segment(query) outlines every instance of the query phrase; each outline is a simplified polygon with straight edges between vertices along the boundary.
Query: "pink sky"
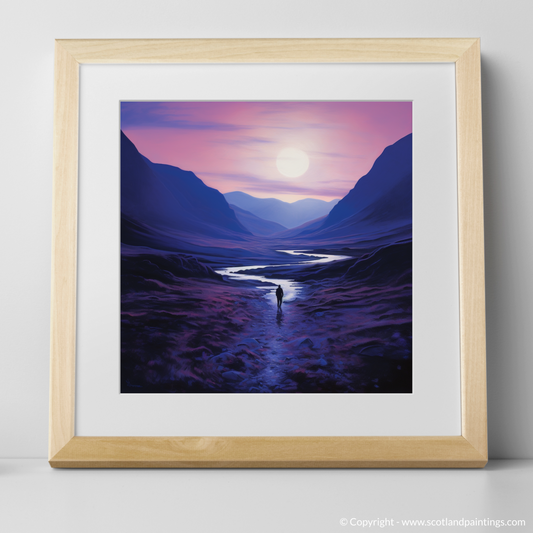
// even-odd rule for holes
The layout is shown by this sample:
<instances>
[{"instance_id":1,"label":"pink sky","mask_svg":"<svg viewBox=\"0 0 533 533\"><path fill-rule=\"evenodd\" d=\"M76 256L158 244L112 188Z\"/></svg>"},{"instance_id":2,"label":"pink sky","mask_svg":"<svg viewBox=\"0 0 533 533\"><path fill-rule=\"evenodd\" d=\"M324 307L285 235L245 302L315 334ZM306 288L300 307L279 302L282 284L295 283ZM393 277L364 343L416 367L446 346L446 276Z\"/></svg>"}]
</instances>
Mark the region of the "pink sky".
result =
<instances>
[{"instance_id":1,"label":"pink sky","mask_svg":"<svg viewBox=\"0 0 533 533\"><path fill-rule=\"evenodd\" d=\"M316 198L326 200L343 197L369 169L384 149L412 131L412 102L337 102L122 102L121 107L121 127L140 152L154 163L162 163L193 171L205 183L223 193L241 191L256 197L273 197L290 202L305 198ZM287 178L277 170L276 159L281 150L290 147L305 151L310 161L308 170L299 178Z\"/></svg>"}]
</instances>

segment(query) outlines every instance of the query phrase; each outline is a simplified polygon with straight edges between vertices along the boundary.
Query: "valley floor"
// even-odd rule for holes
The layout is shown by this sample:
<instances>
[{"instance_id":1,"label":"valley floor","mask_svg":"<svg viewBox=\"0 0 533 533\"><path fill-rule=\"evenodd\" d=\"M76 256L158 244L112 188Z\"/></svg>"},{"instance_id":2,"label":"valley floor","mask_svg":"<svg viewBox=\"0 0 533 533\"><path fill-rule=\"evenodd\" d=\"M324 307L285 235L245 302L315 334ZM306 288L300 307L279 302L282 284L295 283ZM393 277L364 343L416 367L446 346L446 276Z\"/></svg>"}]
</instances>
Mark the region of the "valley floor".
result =
<instances>
[{"instance_id":1,"label":"valley floor","mask_svg":"<svg viewBox=\"0 0 533 533\"><path fill-rule=\"evenodd\" d=\"M122 293L122 392L144 392L331 393L384 393L412 391L411 322L411 284L400 283L375 286L342 278L306 281L297 299L283 304L281 313L265 296L265 292L250 286L212 279L172 278L143 280L142 289Z\"/></svg>"}]
</instances>

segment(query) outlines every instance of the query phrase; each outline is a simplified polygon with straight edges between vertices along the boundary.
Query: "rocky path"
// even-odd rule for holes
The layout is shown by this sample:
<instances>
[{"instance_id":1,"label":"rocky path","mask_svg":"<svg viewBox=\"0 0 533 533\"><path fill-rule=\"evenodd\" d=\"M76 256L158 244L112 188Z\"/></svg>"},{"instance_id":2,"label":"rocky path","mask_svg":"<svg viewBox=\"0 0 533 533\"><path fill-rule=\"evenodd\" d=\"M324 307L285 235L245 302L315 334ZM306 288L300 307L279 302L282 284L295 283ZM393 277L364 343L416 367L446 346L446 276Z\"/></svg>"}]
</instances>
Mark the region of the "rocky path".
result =
<instances>
[{"instance_id":1,"label":"rocky path","mask_svg":"<svg viewBox=\"0 0 533 533\"><path fill-rule=\"evenodd\" d=\"M321 338L313 340L313 333L322 333L315 323L323 317L323 313L317 313L313 316L309 316L306 301L307 290L303 288L300 298L283 304L281 312L265 297L249 301L254 317L242 333L242 337L224 356L231 365L233 356L240 359L244 366L241 371L222 372L221 375L232 382L232 388L237 392L267 393L272 392L310 392L331 391L341 389L347 391L351 388L344 375L343 362L327 355L331 350L331 342Z\"/></svg>"}]
</instances>

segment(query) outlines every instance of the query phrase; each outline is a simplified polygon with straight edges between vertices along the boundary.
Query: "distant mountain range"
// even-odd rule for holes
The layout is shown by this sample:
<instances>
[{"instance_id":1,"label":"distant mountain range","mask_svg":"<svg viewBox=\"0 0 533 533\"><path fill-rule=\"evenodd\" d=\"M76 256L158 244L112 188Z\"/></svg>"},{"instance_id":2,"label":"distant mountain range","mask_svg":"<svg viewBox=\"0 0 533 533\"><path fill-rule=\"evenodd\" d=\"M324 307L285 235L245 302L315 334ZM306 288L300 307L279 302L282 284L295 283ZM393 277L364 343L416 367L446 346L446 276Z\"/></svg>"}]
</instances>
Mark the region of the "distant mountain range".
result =
<instances>
[{"instance_id":1,"label":"distant mountain range","mask_svg":"<svg viewBox=\"0 0 533 533\"><path fill-rule=\"evenodd\" d=\"M273 198L258 198L242 192L237 191L224 194L227 201L231 204L247 211L264 220L275 222L287 228L293 228L328 214L331 210L339 201L338 199L327 202L321 200L309 198L290 203Z\"/></svg>"}]
</instances>

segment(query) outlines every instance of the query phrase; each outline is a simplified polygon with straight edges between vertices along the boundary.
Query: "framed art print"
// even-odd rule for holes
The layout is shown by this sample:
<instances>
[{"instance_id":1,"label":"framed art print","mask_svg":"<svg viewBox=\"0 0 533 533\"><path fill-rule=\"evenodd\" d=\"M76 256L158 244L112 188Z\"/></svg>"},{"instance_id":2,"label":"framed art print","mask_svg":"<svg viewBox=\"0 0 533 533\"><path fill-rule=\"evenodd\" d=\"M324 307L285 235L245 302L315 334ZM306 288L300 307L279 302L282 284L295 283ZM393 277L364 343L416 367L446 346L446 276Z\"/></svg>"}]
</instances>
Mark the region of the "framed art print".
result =
<instances>
[{"instance_id":1,"label":"framed art print","mask_svg":"<svg viewBox=\"0 0 533 533\"><path fill-rule=\"evenodd\" d=\"M51 466L246 467L483 466L486 461L483 252L479 43L476 39L413 40L252 40L56 41L56 68L50 449Z\"/></svg>"},{"instance_id":2,"label":"framed art print","mask_svg":"<svg viewBox=\"0 0 533 533\"><path fill-rule=\"evenodd\" d=\"M206 101L202 102L121 102L121 393L412 393L412 102L294 102ZM363 176L355 184L352 176Z\"/></svg>"}]
</instances>

